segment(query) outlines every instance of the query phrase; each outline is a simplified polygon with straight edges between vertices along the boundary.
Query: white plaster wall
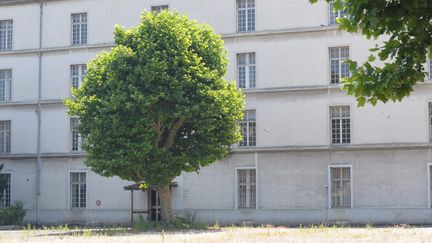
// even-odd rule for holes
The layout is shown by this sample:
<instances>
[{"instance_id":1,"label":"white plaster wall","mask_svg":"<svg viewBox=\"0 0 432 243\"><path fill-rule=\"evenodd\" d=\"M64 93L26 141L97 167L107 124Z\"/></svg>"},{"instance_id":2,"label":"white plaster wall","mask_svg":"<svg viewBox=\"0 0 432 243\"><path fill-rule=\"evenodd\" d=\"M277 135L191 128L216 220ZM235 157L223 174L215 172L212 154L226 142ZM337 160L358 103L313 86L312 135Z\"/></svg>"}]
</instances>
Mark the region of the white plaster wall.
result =
<instances>
[{"instance_id":1,"label":"white plaster wall","mask_svg":"<svg viewBox=\"0 0 432 243\"><path fill-rule=\"evenodd\" d=\"M0 20L4 20L11 19L13 20L13 49L33 49L38 48L39 42L39 4L26 4L24 5L20 5L4 6L0 7Z\"/></svg>"}]
</instances>

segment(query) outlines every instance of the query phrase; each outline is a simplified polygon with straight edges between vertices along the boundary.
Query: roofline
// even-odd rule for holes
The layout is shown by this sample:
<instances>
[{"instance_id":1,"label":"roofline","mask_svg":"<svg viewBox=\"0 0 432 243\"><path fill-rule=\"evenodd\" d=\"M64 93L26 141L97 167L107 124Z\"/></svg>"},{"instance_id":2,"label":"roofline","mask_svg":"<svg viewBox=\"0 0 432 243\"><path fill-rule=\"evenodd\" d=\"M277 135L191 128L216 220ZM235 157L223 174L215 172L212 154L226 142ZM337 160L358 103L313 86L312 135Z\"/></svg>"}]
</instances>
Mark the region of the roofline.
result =
<instances>
[{"instance_id":1,"label":"roofline","mask_svg":"<svg viewBox=\"0 0 432 243\"><path fill-rule=\"evenodd\" d=\"M20 5L29 4L33 4L40 3L42 0L0 0L0 7L3 6ZM61 1L65 1L63 0L43 0L43 3L44 2Z\"/></svg>"}]
</instances>

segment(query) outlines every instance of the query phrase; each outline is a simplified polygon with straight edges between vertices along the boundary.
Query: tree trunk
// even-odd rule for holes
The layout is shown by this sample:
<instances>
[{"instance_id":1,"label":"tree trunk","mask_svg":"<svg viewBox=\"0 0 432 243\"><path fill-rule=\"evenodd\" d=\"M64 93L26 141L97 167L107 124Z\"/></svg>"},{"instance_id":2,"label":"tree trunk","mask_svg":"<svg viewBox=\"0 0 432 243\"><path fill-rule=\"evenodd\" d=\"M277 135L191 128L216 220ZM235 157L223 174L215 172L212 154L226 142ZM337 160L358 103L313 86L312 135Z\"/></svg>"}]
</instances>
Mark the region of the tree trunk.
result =
<instances>
[{"instance_id":1,"label":"tree trunk","mask_svg":"<svg viewBox=\"0 0 432 243\"><path fill-rule=\"evenodd\" d=\"M161 209L161 213L162 221L168 223L172 222L175 218L175 215L172 209L171 200L171 193L169 184L164 186L159 186L158 188L160 203Z\"/></svg>"}]
</instances>

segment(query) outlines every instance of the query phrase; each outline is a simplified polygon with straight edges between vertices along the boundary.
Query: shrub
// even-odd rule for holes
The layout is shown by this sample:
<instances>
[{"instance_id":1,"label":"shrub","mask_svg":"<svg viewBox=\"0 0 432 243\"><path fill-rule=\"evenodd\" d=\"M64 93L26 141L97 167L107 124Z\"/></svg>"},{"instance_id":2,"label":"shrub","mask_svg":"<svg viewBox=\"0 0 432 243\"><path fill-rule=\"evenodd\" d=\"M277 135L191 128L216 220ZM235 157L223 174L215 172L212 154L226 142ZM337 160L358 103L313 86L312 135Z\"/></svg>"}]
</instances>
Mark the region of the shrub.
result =
<instances>
[{"instance_id":1,"label":"shrub","mask_svg":"<svg viewBox=\"0 0 432 243\"><path fill-rule=\"evenodd\" d=\"M0 225L18 225L22 224L26 211L24 208L24 202L20 201L16 201L13 205L6 207L0 208Z\"/></svg>"}]
</instances>

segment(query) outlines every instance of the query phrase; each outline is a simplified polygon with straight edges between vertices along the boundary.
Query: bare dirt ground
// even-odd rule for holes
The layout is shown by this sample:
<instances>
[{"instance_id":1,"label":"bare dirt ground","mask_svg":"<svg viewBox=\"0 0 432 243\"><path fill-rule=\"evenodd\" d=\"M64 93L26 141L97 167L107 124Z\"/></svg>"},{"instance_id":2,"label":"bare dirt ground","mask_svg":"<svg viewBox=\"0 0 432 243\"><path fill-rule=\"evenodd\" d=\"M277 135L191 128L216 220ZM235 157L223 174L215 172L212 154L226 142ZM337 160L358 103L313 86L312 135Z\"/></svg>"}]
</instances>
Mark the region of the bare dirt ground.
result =
<instances>
[{"instance_id":1,"label":"bare dirt ground","mask_svg":"<svg viewBox=\"0 0 432 243\"><path fill-rule=\"evenodd\" d=\"M103 243L113 242L130 243L146 242L151 243L195 243L208 242L212 243L231 242L263 242L267 243L282 242L390 242L432 242L432 227L381 227L377 228L368 226L359 228L341 227L312 226L301 228L273 227L224 227L210 230L198 231L162 232L158 232L132 233L126 229L105 230L82 229L78 230L40 229L32 229L5 231L0 231L0 243L25 242L47 242L52 243L61 242L82 243L80 242Z\"/></svg>"}]
</instances>

